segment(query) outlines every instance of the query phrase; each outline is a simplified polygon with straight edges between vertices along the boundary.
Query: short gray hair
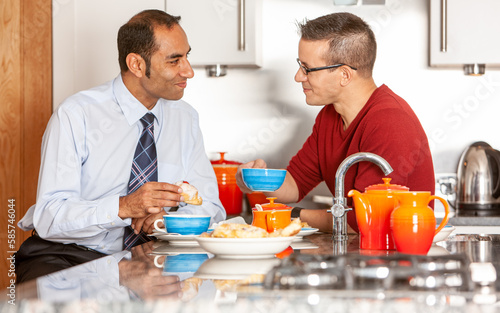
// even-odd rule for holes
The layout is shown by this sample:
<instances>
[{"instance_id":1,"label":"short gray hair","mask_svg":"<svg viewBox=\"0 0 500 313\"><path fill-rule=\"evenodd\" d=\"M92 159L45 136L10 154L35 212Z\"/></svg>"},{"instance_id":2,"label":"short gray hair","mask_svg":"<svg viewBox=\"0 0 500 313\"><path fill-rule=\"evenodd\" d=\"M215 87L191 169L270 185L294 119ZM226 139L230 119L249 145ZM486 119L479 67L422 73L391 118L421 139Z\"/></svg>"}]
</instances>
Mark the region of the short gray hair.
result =
<instances>
[{"instance_id":1,"label":"short gray hair","mask_svg":"<svg viewBox=\"0 0 500 313\"><path fill-rule=\"evenodd\" d=\"M359 17L353 14L344 12L322 16L312 20L306 20L302 23L298 23L301 39L314 41L319 40L328 40L330 47L328 53L323 57L331 64L343 63L357 68L360 74L365 77L371 77L376 57L377 46L374 34L369 25Z\"/></svg>"}]
</instances>

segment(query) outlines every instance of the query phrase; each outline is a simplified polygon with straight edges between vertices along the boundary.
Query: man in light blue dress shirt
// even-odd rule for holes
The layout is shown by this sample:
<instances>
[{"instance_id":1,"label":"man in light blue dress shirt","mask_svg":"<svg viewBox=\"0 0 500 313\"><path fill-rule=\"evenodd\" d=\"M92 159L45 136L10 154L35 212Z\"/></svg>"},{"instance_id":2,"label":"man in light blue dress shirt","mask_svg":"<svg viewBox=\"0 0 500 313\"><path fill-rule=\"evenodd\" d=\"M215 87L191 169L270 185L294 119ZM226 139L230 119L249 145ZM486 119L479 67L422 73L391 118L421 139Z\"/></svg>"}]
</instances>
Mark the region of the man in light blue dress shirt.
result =
<instances>
[{"instance_id":1,"label":"man in light blue dress shirt","mask_svg":"<svg viewBox=\"0 0 500 313\"><path fill-rule=\"evenodd\" d=\"M56 110L50 120L43 138L41 163L36 204L30 208L19 224L23 230L35 229L40 238L59 243L73 243L108 254L121 251L125 226L132 225L137 233L141 229L151 234L153 222L172 208L179 206L177 213L211 215L211 223L225 220L226 213L219 199L217 181L211 165L206 155L198 115L193 107L181 100L189 78L193 77L194 73L187 58L190 48L185 32L178 23L179 19L157 10L148 10L138 14L120 29L118 37L119 58L121 73L113 80L103 85L75 94L64 101ZM140 118L149 112L155 114L154 129L158 163L158 182L149 182L127 196L127 189L134 152L143 128ZM186 205L181 196L181 189L173 183L186 180L198 189L203 201L201 206Z\"/></svg>"}]
</instances>

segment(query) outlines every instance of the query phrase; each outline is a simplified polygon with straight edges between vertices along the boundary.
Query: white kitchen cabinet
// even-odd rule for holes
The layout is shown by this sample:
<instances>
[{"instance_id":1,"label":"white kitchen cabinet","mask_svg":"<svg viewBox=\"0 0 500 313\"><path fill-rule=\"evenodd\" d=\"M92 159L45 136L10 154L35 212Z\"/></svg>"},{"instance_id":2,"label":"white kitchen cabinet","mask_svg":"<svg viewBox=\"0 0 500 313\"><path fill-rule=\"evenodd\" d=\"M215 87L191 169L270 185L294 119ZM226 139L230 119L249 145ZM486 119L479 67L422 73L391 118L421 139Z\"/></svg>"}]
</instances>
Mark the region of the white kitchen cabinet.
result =
<instances>
[{"instance_id":1,"label":"white kitchen cabinet","mask_svg":"<svg viewBox=\"0 0 500 313\"><path fill-rule=\"evenodd\" d=\"M230 67L260 67L262 62L261 40L262 30L262 0L166 0L166 9L169 14L182 16L180 23L186 32L192 49L189 59L193 67L207 66L220 64ZM243 4L243 10L240 9Z\"/></svg>"},{"instance_id":2,"label":"white kitchen cabinet","mask_svg":"<svg viewBox=\"0 0 500 313\"><path fill-rule=\"evenodd\" d=\"M500 38L499 34L500 28L500 1L496 0L430 0L430 66L450 66L468 64L482 64L500 66Z\"/></svg>"}]
</instances>

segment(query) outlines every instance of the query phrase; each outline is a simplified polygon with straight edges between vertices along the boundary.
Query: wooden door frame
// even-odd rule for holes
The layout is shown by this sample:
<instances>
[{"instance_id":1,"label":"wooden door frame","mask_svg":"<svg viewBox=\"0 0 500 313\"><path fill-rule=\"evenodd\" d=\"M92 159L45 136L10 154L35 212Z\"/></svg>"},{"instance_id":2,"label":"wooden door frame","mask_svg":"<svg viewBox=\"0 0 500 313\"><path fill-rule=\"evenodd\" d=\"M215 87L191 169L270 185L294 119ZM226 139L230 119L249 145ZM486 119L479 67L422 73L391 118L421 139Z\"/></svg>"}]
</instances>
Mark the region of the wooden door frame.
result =
<instances>
[{"instance_id":1,"label":"wooden door frame","mask_svg":"<svg viewBox=\"0 0 500 313\"><path fill-rule=\"evenodd\" d=\"M0 285L3 289L11 286L12 272L12 252L17 251L20 245L30 235L17 227L17 223L35 201L40 160L40 151L42 135L52 112L52 0L1 0L0 5L0 56L1 60L0 95L0 191L1 198L0 207L0 240L1 244L0 263Z\"/></svg>"}]
</instances>

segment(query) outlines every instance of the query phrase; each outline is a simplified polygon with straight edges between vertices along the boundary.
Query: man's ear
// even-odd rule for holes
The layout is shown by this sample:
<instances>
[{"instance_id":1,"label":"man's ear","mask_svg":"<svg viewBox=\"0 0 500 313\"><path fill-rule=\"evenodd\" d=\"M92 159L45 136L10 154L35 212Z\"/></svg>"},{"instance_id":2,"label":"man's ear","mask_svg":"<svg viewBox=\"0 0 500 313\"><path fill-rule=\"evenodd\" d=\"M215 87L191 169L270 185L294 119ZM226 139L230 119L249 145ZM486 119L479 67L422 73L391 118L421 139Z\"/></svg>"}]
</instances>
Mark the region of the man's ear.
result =
<instances>
[{"instance_id":1,"label":"man's ear","mask_svg":"<svg viewBox=\"0 0 500 313\"><path fill-rule=\"evenodd\" d=\"M139 54L133 53L129 53L126 58L126 63L128 67L130 72L134 74L135 76L140 78L141 77L145 76L146 68L146 64L144 60Z\"/></svg>"},{"instance_id":2,"label":"man's ear","mask_svg":"<svg viewBox=\"0 0 500 313\"><path fill-rule=\"evenodd\" d=\"M341 80L340 82L342 86L347 86L351 81L353 77L353 70L347 66L343 66L340 68L341 72Z\"/></svg>"}]
</instances>

